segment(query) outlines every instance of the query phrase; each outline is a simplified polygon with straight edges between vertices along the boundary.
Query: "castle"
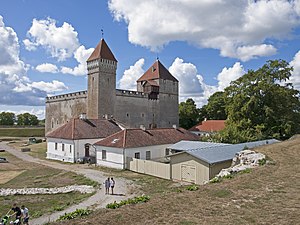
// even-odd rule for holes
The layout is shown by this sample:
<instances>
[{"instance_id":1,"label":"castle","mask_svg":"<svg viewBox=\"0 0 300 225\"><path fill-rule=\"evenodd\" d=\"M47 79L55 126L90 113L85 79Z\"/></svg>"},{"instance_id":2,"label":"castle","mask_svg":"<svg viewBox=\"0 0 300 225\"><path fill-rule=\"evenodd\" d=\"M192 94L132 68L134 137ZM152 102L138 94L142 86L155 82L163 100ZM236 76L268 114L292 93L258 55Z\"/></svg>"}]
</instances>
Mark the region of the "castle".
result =
<instances>
[{"instance_id":1,"label":"castle","mask_svg":"<svg viewBox=\"0 0 300 225\"><path fill-rule=\"evenodd\" d=\"M48 97L46 99L45 133L47 133L70 121L73 118L77 118L81 115L86 115L87 119L112 119L118 122L127 128L138 128L142 126L146 128L167 127L178 126L179 121L178 114L178 80L170 74L170 72L163 66L159 60L156 60L152 66L137 80L137 91L133 91L116 89L116 77L117 61L103 37L87 61L88 75L87 73L88 86L87 91L82 91Z\"/></svg>"}]
</instances>

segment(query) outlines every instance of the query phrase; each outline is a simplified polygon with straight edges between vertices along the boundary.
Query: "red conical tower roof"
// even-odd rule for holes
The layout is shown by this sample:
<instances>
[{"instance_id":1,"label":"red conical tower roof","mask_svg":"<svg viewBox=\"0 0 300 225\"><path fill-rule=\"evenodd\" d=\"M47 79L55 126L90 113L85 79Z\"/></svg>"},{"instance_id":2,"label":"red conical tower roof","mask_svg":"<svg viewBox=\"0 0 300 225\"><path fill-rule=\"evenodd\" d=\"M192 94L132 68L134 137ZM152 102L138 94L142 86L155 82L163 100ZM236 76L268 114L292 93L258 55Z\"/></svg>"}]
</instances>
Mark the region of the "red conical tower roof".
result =
<instances>
[{"instance_id":1,"label":"red conical tower roof","mask_svg":"<svg viewBox=\"0 0 300 225\"><path fill-rule=\"evenodd\" d=\"M103 38L102 38L98 44L93 52L88 59L87 62L90 61L97 59L104 59L111 60L117 62L117 61L110 49Z\"/></svg>"}]
</instances>

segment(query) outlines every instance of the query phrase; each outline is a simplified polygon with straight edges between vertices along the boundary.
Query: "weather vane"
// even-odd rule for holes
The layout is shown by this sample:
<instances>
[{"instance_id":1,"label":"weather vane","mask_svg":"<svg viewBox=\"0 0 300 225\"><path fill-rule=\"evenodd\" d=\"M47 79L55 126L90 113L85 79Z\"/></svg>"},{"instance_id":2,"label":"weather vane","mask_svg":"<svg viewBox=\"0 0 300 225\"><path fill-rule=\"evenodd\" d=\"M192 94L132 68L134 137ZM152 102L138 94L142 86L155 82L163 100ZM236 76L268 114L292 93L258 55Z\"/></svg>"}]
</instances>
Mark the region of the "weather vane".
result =
<instances>
[{"instance_id":1,"label":"weather vane","mask_svg":"<svg viewBox=\"0 0 300 225\"><path fill-rule=\"evenodd\" d=\"M102 28L101 31L102 39L104 36L104 32Z\"/></svg>"}]
</instances>

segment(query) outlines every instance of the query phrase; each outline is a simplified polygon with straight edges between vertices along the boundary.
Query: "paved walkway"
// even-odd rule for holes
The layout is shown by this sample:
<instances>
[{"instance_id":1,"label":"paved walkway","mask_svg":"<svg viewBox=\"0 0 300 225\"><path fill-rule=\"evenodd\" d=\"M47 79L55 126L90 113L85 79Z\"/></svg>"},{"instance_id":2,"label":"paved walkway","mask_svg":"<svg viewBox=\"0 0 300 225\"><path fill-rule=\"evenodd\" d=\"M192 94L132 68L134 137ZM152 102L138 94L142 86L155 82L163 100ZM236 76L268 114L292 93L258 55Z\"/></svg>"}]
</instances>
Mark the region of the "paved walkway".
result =
<instances>
[{"instance_id":1,"label":"paved walkway","mask_svg":"<svg viewBox=\"0 0 300 225\"><path fill-rule=\"evenodd\" d=\"M92 207L95 208L105 208L106 204L116 201L120 201L132 197L127 193L130 193L129 187L132 182L124 179L115 177L116 185L115 190L114 188L115 195L105 195L105 189L101 188L92 196L78 204L70 207L62 211L56 212L50 215L43 215L42 217L30 220L30 225L40 225L44 224L48 222L57 220L60 216L66 213L72 212L76 210L76 209ZM0 149L4 149L11 154L25 161L41 164L50 167L67 171L71 171L85 176L95 181L102 185L106 178L107 179L103 172L97 170L91 169L86 165L78 164L66 164L35 158L25 153L15 149L3 142L0 142Z\"/></svg>"}]
</instances>

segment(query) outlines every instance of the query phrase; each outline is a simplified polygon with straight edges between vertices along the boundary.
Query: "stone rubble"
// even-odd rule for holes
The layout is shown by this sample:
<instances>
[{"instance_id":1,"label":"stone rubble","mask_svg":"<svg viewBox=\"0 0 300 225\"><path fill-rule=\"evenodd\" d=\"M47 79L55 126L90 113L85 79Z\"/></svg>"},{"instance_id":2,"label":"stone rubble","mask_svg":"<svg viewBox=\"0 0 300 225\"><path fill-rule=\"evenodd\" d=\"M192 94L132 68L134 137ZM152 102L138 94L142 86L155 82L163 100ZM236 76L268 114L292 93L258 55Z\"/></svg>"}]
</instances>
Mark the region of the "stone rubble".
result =
<instances>
[{"instance_id":1,"label":"stone rubble","mask_svg":"<svg viewBox=\"0 0 300 225\"><path fill-rule=\"evenodd\" d=\"M237 153L236 154L232 161L232 163L231 167L224 169L222 169L218 175L215 176L219 178L232 174L248 169L250 169L259 166L260 159L261 161L267 157L264 154L255 152L256 151L250 150L244 150Z\"/></svg>"},{"instance_id":2,"label":"stone rubble","mask_svg":"<svg viewBox=\"0 0 300 225\"><path fill-rule=\"evenodd\" d=\"M95 191L94 187L93 186L85 185L70 185L70 186L51 188L32 188L12 189L8 189L0 188L0 196L19 195L26 195L45 194L50 194L69 193L75 191L77 191L81 193L91 193Z\"/></svg>"}]
</instances>

